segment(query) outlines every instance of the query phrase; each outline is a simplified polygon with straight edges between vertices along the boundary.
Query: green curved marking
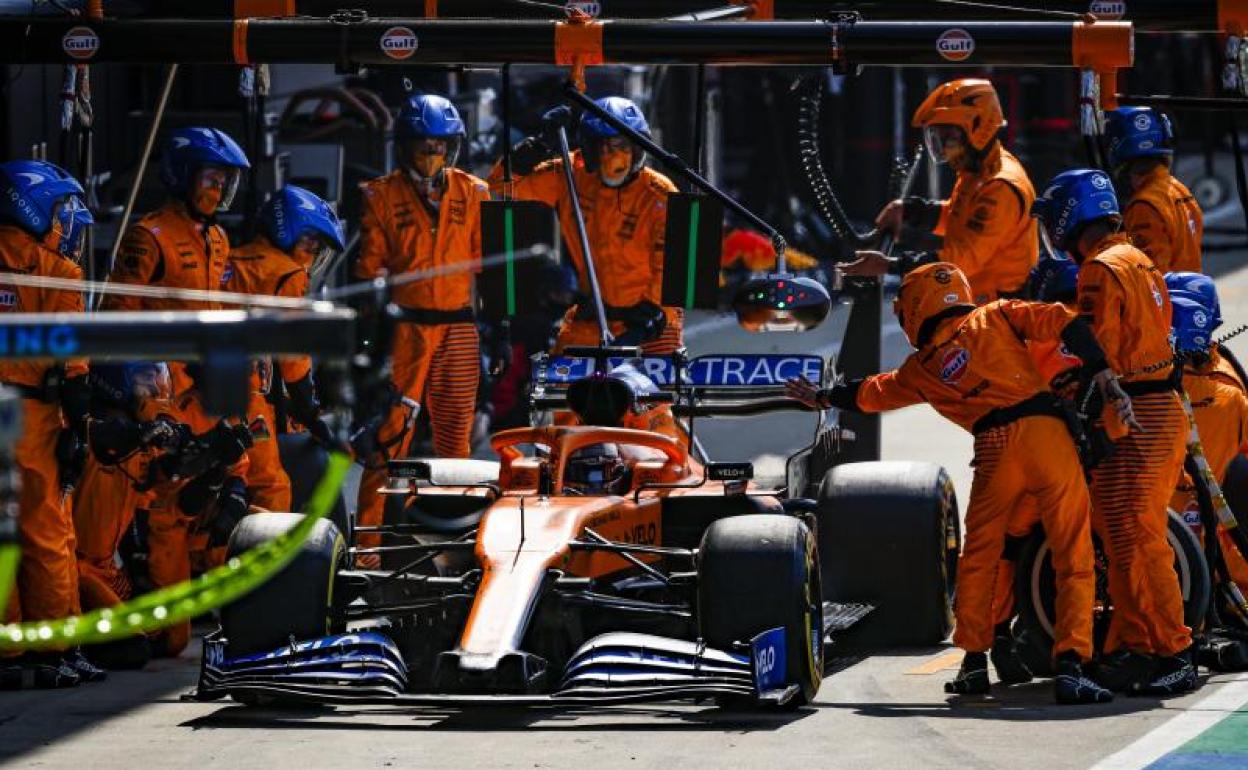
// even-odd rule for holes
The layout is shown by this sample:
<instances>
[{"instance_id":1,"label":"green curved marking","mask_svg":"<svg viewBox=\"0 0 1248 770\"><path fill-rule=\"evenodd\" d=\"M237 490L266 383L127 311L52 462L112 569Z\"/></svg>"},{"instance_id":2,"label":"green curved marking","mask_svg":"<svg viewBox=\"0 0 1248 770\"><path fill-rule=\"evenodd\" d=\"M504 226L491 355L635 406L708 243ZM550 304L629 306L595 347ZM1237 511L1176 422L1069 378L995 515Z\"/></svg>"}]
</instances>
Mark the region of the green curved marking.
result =
<instances>
[{"instance_id":1,"label":"green curved marking","mask_svg":"<svg viewBox=\"0 0 1248 770\"><path fill-rule=\"evenodd\" d=\"M232 559L197 578L153 592L116 606L65 619L18 624L0 625L0 652L22 651L100 643L168 627L234 601L265 582L293 559L319 519L327 515L333 506L351 461L345 454L331 453L324 476L318 483L307 508L306 515L296 526L272 541ZM6 598L18 565L14 546L0 550L0 598Z\"/></svg>"},{"instance_id":2,"label":"green curved marking","mask_svg":"<svg viewBox=\"0 0 1248 770\"><path fill-rule=\"evenodd\" d=\"M12 587L15 585L18 565L20 558L20 545L15 541L0 545L0 616L7 607Z\"/></svg>"}]
</instances>

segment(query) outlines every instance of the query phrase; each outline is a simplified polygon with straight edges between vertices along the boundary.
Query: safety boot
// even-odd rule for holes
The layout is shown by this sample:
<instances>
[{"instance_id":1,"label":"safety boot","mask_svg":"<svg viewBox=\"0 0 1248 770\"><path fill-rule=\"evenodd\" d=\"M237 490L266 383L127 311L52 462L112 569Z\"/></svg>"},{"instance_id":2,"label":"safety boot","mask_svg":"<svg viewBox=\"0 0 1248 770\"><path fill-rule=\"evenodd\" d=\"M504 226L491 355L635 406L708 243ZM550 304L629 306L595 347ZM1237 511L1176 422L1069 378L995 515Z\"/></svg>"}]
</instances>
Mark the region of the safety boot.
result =
<instances>
[{"instance_id":1,"label":"safety boot","mask_svg":"<svg viewBox=\"0 0 1248 770\"><path fill-rule=\"evenodd\" d=\"M1096 682L1085 673L1080 659L1077 653L1067 651L1058 656L1056 663L1056 673L1054 681L1055 702L1064 705L1106 703L1113 701L1113 693Z\"/></svg>"},{"instance_id":2,"label":"safety boot","mask_svg":"<svg viewBox=\"0 0 1248 770\"><path fill-rule=\"evenodd\" d=\"M55 689L75 687L81 682L81 678L75 669L66 662L60 653L30 653L22 659L22 689Z\"/></svg>"},{"instance_id":3,"label":"safety boot","mask_svg":"<svg viewBox=\"0 0 1248 770\"><path fill-rule=\"evenodd\" d=\"M989 656L1000 682L1008 685L1025 683L1033 680L1033 674L1023 662L1018 653L1017 644L1014 638L1007 628L1003 634L999 628L990 651Z\"/></svg>"},{"instance_id":4,"label":"safety boot","mask_svg":"<svg viewBox=\"0 0 1248 770\"><path fill-rule=\"evenodd\" d=\"M987 655L983 652L967 652L956 677L952 681L944 683L944 691L949 694L966 695L981 695L989 693L990 685L987 669Z\"/></svg>"},{"instance_id":5,"label":"safety boot","mask_svg":"<svg viewBox=\"0 0 1248 770\"><path fill-rule=\"evenodd\" d=\"M1157 660L1153 673L1147 681L1137 683L1136 687L1130 692L1134 695L1157 696L1171 696L1181 694L1196 689L1197 673L1191 657L1191 647L1174 656L1164 657Z\"/></svg>"},{"instance_id":6,"label":"safety boot","mask_svg":"<svg viewBox=\"0 0 1248 770\"><path fill-rule=\"evenodd\" d=\"M1112 653L1104 655L1095 663L1093 674L1096 681L1101 685L1115 692L1129 692L1148 680L1152 676L1156 662L1154 657L1122 648Z\"/></svg>"},{"instance_id":7,"label":"safety boot","mask_svg":"<svg viewBox=\"0 0 1248 770\"><path fill-rule=\"evenodd\" d=\"M81 681L85 683L102 681L107 678L107 671L97 666L85 657L80 649L75 648L66 653L64 661L78 674Z\"/></svg>"}]
</instances>

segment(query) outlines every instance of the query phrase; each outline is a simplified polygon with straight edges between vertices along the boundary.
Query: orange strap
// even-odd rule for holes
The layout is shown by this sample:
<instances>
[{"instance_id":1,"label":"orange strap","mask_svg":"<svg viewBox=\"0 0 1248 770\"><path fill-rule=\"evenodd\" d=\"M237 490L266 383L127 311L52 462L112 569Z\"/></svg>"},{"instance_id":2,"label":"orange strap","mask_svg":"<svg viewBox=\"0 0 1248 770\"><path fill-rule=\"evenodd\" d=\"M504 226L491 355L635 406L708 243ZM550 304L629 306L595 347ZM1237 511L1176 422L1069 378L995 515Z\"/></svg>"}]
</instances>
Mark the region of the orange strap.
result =
<instances>
[{"instance_id":1,"label":"orange strap","mask_svg":"<svg viewBox=\"0 0 1248 770\"><path fill-rule=\"evenodd\" d=\"M1218 23L1219 29L1228 34L1241 37L1248 31L1248 0L1218 0Z\"/></svg>"},{"instance_id":2,"label":"orange strap","mask_svg":"<svg viewBox=\"0 0 1248 770\"><path fill-rule=\"evenodd\" d=\"M573 67L572 80L580 91L585 91L584 68L588 65L599 65L604 63L603 44L603 23L575 17L570 21L556 23L554 44L555 64Z\"/></svg>"},{"instance_id":3,"label":"orange strap","mask_svg":"<svg viewBox=\"0 0 1248 770\"><path fill-rule=\"evenodd\" d=\"M434 19L438 18L438 0L424 0L424 16L429 19Z\"/></svg>"},{"instance_id":4,"label":"orange strap","mask_svg":"<svg viewBox=\"0 0 1248 770\"><path fill-rule=\"evenodd\" d=\"M295 0L234 0L234 19L242 19L253 17L285 17L294 16L296 12Z\"/></svg>"},{"instance_id":5,"label":"orange strap","mask_svg":"<svg viewBox=\"0 0 1248 770\"><path fill-rule=\"evenodd\" d=\"M247 37L249 18L241 18L234 21L232 38L233 54L235 63L244 65L251 64L248 58L247 43Z\"/></svg>"},{"instance_id":6,"label":"orange strap","mask_svg":"<svg viewBox=\"0 0 1248 770\"><path fill-rule=\"evenodd\" d=\"M578 64L591 65L599 65L604 63L603 46L603 22L589 21L584 23L570 22L557 22L555 26L555 64L565 66Z\"/></svg>"}]
</instances>

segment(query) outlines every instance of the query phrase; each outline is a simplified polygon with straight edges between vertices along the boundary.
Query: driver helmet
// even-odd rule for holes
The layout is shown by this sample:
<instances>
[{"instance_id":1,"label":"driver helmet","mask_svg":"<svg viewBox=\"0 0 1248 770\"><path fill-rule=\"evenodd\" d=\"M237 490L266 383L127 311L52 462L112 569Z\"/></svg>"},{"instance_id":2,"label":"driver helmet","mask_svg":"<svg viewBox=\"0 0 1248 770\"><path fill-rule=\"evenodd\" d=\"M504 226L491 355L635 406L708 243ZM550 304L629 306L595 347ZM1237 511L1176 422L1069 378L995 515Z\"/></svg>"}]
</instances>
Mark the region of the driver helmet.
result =
<instances>
[{"instance_id":1,"label":"driver helmet","mask_svg":"<svg viewBox=\"0 0 1248 770\"><path fill-rule=\"evenodd\" d=\"M567 458L563 479L564 492L585 495L621 495L627 493L629 485L627 464L614 444L601 443L588 446L575 451Z\"/></svg>"}]
</instances>

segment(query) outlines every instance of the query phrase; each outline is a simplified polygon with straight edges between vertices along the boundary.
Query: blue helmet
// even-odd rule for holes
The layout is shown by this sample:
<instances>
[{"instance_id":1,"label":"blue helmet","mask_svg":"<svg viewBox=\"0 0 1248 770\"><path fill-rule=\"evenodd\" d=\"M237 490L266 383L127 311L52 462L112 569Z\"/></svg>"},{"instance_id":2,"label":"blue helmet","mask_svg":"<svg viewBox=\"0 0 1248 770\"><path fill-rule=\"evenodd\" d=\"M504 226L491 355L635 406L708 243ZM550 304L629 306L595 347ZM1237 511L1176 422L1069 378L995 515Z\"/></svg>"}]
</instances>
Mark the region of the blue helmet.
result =
<instances>
[{"instance_id":1,"label":"blue helmet","mask_svg":"<svg viewBox=\"0 0 1248 770\"><path fill-rule=\"evenodd\" d=\"M162 181L174 196L184 198L190 193L189 189L196 172L204 166L214 166L234 170L230 180L223 194L218 210L222 211L228 209L238 188L242 170L250 168L250 164L242 148L227 134L217 129L208 127L185 127L173 131L168 138L161 160L160 175Z\"/></svg>"},{"instance_id":2,"label":"blue helmet","mask_svg":"<svg viewBox=\"0 0 1248 770\"><path fill-rule=\"evenodd\" d=\"M1106 113L1105 135L1108 141L1109 162L1110 168L1116 168L1126 161L1138 158L1168 158L1173 156L1173 131L1169 118L1149 107L1122 107Z\"/></svg>"},{"instance_id":3,"label":"blue helmet","mask_svg":"<svg viewBox=\"0 0 1248 770\"><path fill-rule=\"evenodd\" d=\"M1215 327L1212 311L1192 295L1180 292L1171 295L1172 313L1172 329L1171 338L1174 349L1177 353L1206 352L1213 344L1212 333Z\"/></svg>"},{"instance_id":4,"label":"blue helmet","mask_svg":"<svg viewBox=\"0 0 1248 770\"><path fill-rule=\"evenodd\" d=\"M86 205L84 189L68 172L46 161L18 160L0 164L0 218L12 222L34 237L43 239L54 227L58 228L59 236L55 244L48 244L64 256L76 260L82 256L87 230L94 222L93 217Z\"/></svg>"},{"instance_id":5,"label":"blue helmet","mask_svg":"<svg viewBox=\"0 0 1248 770\"><path fill-rule=\"evenodd\" d=\"M401 140L427 138L441 138L462 137L466 135L464 124L454 104L444 97L432 94L426 94L409 98L400 111L395 126L395 136Z\"/></svg>"},{"instance_id":6,"label":"blue helmet","mask_svg":"<svg viewBox=\"0 0 1248 770\"><path fill-rule=\"evenodd\" d=\"M1212 323L1210 327L1210 332L1222 325L1223 319L1220 310L1220 303L1213 279L1206 275L1194 272L1169 272L1164 277L1165 283L1170 292L1171 296L1188 296L1201 304L1208 310Z\"/></svg>"},{"instance_id":7,"label":"blue helmet","mask_svg":"<svg viewBox=\"0 0 1248 770\"><path fill-rule=\"evenodd\" d=\"M168 367L165 363L156 361L91 361L88 380L96 405L132 410L138 407L142 400L150 398L164 400L172 399L172 389Z\"/></svg>"},{"instance_id":8,"label":"blue helmet","mask_svg":"<svg viewBox=\"0 0 1248 770\"><path fill-rule=\"evenodd\" d=\"M585 167L591 172L597 172L601 145L604 140L620 136L620 132L596 115L586 112L582 116L578 129L578 136ZM652 134L644 114L634 102L626 98L617 96L609 96L595 100L597 105L630 128L648 137ZM632 163L628 174L621 183L629 181L639 171L645 160L645 153L640 147L632 146Z\"/></svg>"},{"instance_id":9,"label":"blue helmet","mask_svg":"<svg viewBox=\"0 0 1248 770\"><path fill-rule=\"evenodd\" d=\"M458 112L453 103L444 97L431 94L409 97L396 119L395 136L399 143L399 163L415 172L424 180L442 180L444 168L455 165L466 130ZM438 139L446 142L445 155L426 153L413 156L411 148L403 147L404 143L427 139Z\"/></svg>"},{"instance_id":10,"label":"blue helmet","mask_svg":"<svg viewBox=\"0 0 1248 770\"><path fill-rule=\"evenodd\" d=\"M312 233L339 252L345 248L341 222L328 203L310 191L294 185L288 185L275 193L261 208L260 219L262 230L272 244L283 251L290 251L304 234Z\"/></svg>"},{"instance_id":11,"label":"blue helmet","mask_svg":"<svg viewBox=\"0 0 1248 770\"><path fill-rule=\"evenodd\" d=\"M1052 246L1065 251L1071 251L1079 231L1089 223L1109 217L1121 220L1118 202L1110 177L1103 171L1091 169L1078 169L1061 173L1052 180L1042 194L1034 202L1031 209L1032 216L1037 217Z\"/></svg>"},{"instance_id":12,"label":"blue helmet","mask_svg":"<svg viewBox=\"0 0 1248 770\"><path fill-rule=\"evenodd\" d=\"M1079 266L1072 260L1064 255L1060 256L1044 255L1031 271L1029 279L1029 295L1032 300L1044 302L1057 302L1072 303L1075 299Z\"/></svg>"}]
</instances>

